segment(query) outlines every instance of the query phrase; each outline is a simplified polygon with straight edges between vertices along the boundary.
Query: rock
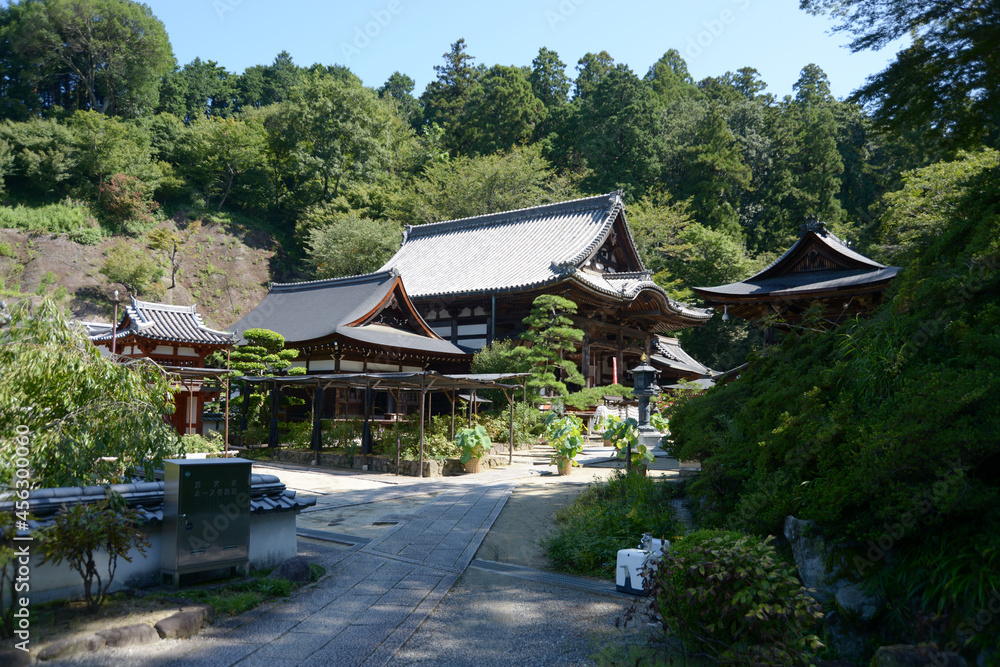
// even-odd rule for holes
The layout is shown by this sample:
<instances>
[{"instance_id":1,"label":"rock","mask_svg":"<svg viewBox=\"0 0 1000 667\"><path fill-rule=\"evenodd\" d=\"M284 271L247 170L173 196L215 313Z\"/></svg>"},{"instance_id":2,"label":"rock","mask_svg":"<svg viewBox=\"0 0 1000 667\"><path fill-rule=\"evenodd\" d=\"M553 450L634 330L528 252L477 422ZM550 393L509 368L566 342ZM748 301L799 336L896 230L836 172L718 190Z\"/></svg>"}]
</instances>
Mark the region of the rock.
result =
<instances>
[{"instance_id":1,"label":"rock","mask_svg":"<svg viewBox=\"0 0 1000 667\"><path fill-rule=\"evenodd\" d=\"M855 583L842 586L836 593L835 598L838 605L845 614L852 619L866 623L871 621L879 612L882 606L881 601L876 597L863 591L860 584Z\"/></svg>"},{"instance_id":2,"label":"rock","mask_svg":"<svg viewBox=\"0 0 1000 667\"><path fill-rule=\"evenodd\" d=\"M807 589L815 589L816 593L815 597L821 602L834 597L840 586L837 578L826 570L826 546L823 537L818 534L809 534L813 531L814 521L800 520L790 515L785 519L784 534L789 541L800 579Z\"/></svg>"},{"instance_id":3,"label":"rock","mask_svg":"<svg viewBox=\"0 0 1000 667\"><path fill-rule=\"evenodd\" d=\"M832 611L825 614L824 624L833 647L839 655L853 662L858 662L867 654L867 643L864 635L844 620L838 611Z\"/></svg>"},{"instance_id":4,"label":"rock","mask_svg":"<svg viewBox=\"0 0 1000 667\"><path fill-rule=\"evenodd\" d=\"M201 613L203 623L212 624L214 623L214 609L210 604L204 603L181 606L180 611L192 611Z\"/></svg>"},{"instance_id":5,"label":"rock","mask_svg":"<svg viewBox=\"0 0 1000 667\"><path fill-rule=\"evenodd\" d=\"M99 631L96 634L104 638L108 647L123 647L153 643L159 641L160 637L156 630L152 626L145 624L134 625Z\"/></svg>"},{"instance_id":6,"label":"rock","mask_svg":"<svg viewBox=\"0 0 1000 667\"><path fill-rule=\"evenodd\" d=\"M0 650L0 667L20 667L23 665L28 665L32 663L32 658L30 652L14 649L12 650Z\"/></svg>"},{"instance_id":7,"label":"rock","mask_svg":"<svg viewBox=\"0 0 1000 667\"><path fill-rule=\"evenodd\" d=\"M873 667L919 667L932 665L936 667L967 667L967 663L963 657L956 653L939 650L935 644L921 644L919 645L901 645L885 646L878 648L872 662Z\"/></svg>"},{"instance_id":8,"label":"rock","mask_svg":"<svg viewBox=\"0 0 1000 667\"><path fill-rule=\"evenodd\" d=\"M306 583L311 581L311 572L308 561L305 557L298 556L287 559L272 571L268 578L282 578L295 583Z\"/></svg>"},{"instance_id":9,"label":"rock","mask_svg":"<svg viewBox=\"0 0 1000 667\"><path fill-rule=\"evenodd\" d=\"M83 636L73 637L57 641L49 644L39 651L37 655L39 660L51 660L70 656L86 652L93 652L99 650L105 646L106 642L105 638L97 635L85 635Z\"/></svg>"},{"instance_id":10,"label":"rock","mask_svg":"<svg viewBox=\"0 0 1000 667\"><path fill-rule=\"evenodd\" d=\"M180 611L156 623L154 627L160 638L166 639L171 638L186 639L196 635L200 632L204 616L203 610L195 611Z\"/></svg>"}]
</instances>

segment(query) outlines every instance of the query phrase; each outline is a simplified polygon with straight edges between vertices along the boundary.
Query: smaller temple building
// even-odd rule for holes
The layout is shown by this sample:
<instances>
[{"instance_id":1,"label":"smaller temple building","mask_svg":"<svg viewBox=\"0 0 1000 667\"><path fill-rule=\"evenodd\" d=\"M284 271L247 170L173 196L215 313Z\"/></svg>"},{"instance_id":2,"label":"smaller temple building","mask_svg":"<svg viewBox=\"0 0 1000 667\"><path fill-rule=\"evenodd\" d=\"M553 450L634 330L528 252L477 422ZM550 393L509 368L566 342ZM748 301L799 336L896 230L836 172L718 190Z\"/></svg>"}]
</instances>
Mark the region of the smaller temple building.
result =
<instances>
[{"instance_id":1,"label":"smaller temple building","mask_svg":"<svg viewBox=\"0 0 1000 667\"><path fill-rule=\"evenodd\" d=\"M843 241L827 230L824 223L814 222L806 225L806 230L797 242L764 270L740 282L711 287L695 287L695 292L704 299L706 305L717 309L722 308L725 316L743 318L758 323L768 323L779 329L801 323L806 310L818 303L822 309L822 317L827 326L837 326L853 316L868 314L881 303L882 294L899 271L899 267L888 267L854 251Z\"/></svg>"},{"instance_id":2,"label":"smaller temple building","mask_svg":"<svg viewBox=\"0 0 1000 667\"><path fill-rule=\"evenodd\" d=\"M180 434L202 434L204 426L202 416L206 402L214 399L220 393L216 376L220 371L204 368L206 358L215 352L231 349L235 338L234 334L213 329L205 325L195 306L180 306L136 300L133 296L119 322L113 324L84 323L93 343L126 358L148 358L162 366L169 372L174 369L174 386L179 390L175 395L175 412L168 420Z\"/></svg>"}]
</instances>

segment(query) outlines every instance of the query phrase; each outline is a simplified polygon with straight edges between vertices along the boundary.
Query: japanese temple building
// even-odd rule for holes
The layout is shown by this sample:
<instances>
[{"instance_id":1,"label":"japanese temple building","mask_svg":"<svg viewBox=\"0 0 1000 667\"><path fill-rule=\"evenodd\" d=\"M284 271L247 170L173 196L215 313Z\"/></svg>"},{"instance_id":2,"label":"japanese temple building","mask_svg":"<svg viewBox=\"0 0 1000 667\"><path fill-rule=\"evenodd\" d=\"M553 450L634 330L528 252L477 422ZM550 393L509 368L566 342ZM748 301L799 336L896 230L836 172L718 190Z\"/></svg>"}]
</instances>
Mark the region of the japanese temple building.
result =
<instances>
[{"instance_id":1,"label":"japanese temple building","mask_svg":"<svg viewBox=\"0 0 1000 667\"><path fill-rule=\"evenodd\" d=\"M641 354L654 352L655 335L702 325L713 313L677 302L655 283L642 262L630 233L620 192L570 201L406 228L401 247L381 271L396 271L405 278L408 295L419 314L435 333L470 353L498 339L518 337L524 330L523 319L530 313L532 301L541 294L557 294L575 302L579 309L574 324L586 334L574 356L590 386L611 384L616 360L620 382L626 369L638 364Z\"/></svg>"},{"instance_id":2,"label":"japanese temple building","mask_svg":"<svg viewBox=\"0 0 1000 667\"><path fill-rule=\"evenodd\" d=\"M715 287L695 287L695 292L704 299L706 305L723 310L728 316L744 318L757 323L771 323L779 329L800 323L806 310L817 304L821 305L823 318L828 326L835 326L854 316L868 314L881 302L882 294L899 271L899 267L887 267L858 253L825 228L824 223L810 223L799 240L767 268L743 281Z\"/></svg>"},{"instance_id":3,"label":"japanese temple building","mask_svg":"<svg viewBox=\"0 0 1000 667\"><path fill-rule=\"evenodd\" d=\"M408 296L402 277L396 271L387 270L365 275L295 283L272 283L264 300L231 328L239 335L251 328L269 329L284 336L286 347L297 349L300 355L292 364L304 368L308 374L401 372L418 372L430 369L445 372L465 372L471 360L471 354L439 336L421 317ZM364 392L354 387L342 395L348 414L359 414L363 411ZM391 406L393 411L408 411L407 406Z\"/></svg>"},{"instance_id":4,"label":"japanese temple building","mask_svg":"<svg viewBox=\"0 0 1000 667\"><path fill-rule=\"evenodd\" d=\"M202 416L205 404L219 395L219 385L216 378L220 371L204 368L206 358L214 352L230 349L234 342L234 334L213 329L205 325L195 306L180 306L142 301L132 298L118 324L84 323L94 344L127 358L148 358L165 367L168 372L173 368L174 385L179 391L175 395L175 413L168 418L179 434L203 433Z\"/></svg>"}]
</instances>

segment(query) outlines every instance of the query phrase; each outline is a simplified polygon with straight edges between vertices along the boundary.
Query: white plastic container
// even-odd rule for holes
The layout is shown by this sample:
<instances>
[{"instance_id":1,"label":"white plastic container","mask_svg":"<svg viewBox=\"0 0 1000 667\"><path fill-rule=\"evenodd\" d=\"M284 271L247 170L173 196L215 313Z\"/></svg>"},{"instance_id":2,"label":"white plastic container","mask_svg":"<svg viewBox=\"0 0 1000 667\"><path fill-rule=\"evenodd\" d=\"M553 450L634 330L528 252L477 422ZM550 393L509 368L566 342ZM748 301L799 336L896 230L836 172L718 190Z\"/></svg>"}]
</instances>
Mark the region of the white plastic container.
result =
<instances>
[{"instance_id":1,"label":"white plastic container","mask_svg":"<svg viewBox=\"0 0 1000 667\"><path fill-rule=\"evenodd\" d=\"M644 569L655 570L658 562L664 554L669 553L670 545L668 540L655 539L646 533L643 538L640 548L619 550L617 554L616 581L616 589L620 592L635 595L648 595L645 578L643 573Z\"/></svg>"}]
</instances>

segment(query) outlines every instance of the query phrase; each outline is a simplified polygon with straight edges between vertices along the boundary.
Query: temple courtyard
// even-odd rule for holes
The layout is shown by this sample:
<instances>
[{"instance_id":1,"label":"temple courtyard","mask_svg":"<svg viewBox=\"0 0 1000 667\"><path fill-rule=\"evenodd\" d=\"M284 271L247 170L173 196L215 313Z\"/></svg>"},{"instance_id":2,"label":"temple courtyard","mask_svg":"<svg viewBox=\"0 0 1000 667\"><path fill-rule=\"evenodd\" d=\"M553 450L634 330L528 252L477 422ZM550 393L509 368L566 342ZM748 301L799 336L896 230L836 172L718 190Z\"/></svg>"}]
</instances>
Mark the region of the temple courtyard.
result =
<instances>
[{"instance_id":1,"label":"temple courtyard","mask_svg":"<svg viewBox=\"0 0 1000 667\"><path fill-rule=\"evenodd\" d=\"M592 665L589 656L607 645L644 644L651 630L641 618L624 631L615 626L635 599L615 591L614 583L550 572L540 541L550 531L556 510L572 501L587 484L606 479L619 462L611 460L612 451L597 444L588 447L571 475L559 477L548 464L549 447L518 452L512 465L473 475L427 479L256 462L253 473L274 475L300 496L315 496L318 502L297 516L298 553L327 568L323 578L286 598L231 619L219 619L195 638L105 650L46 663L56 665L429 665ZM650 475L682 475L673 459L659 458Z\"/></svg>"}]
</instances>

